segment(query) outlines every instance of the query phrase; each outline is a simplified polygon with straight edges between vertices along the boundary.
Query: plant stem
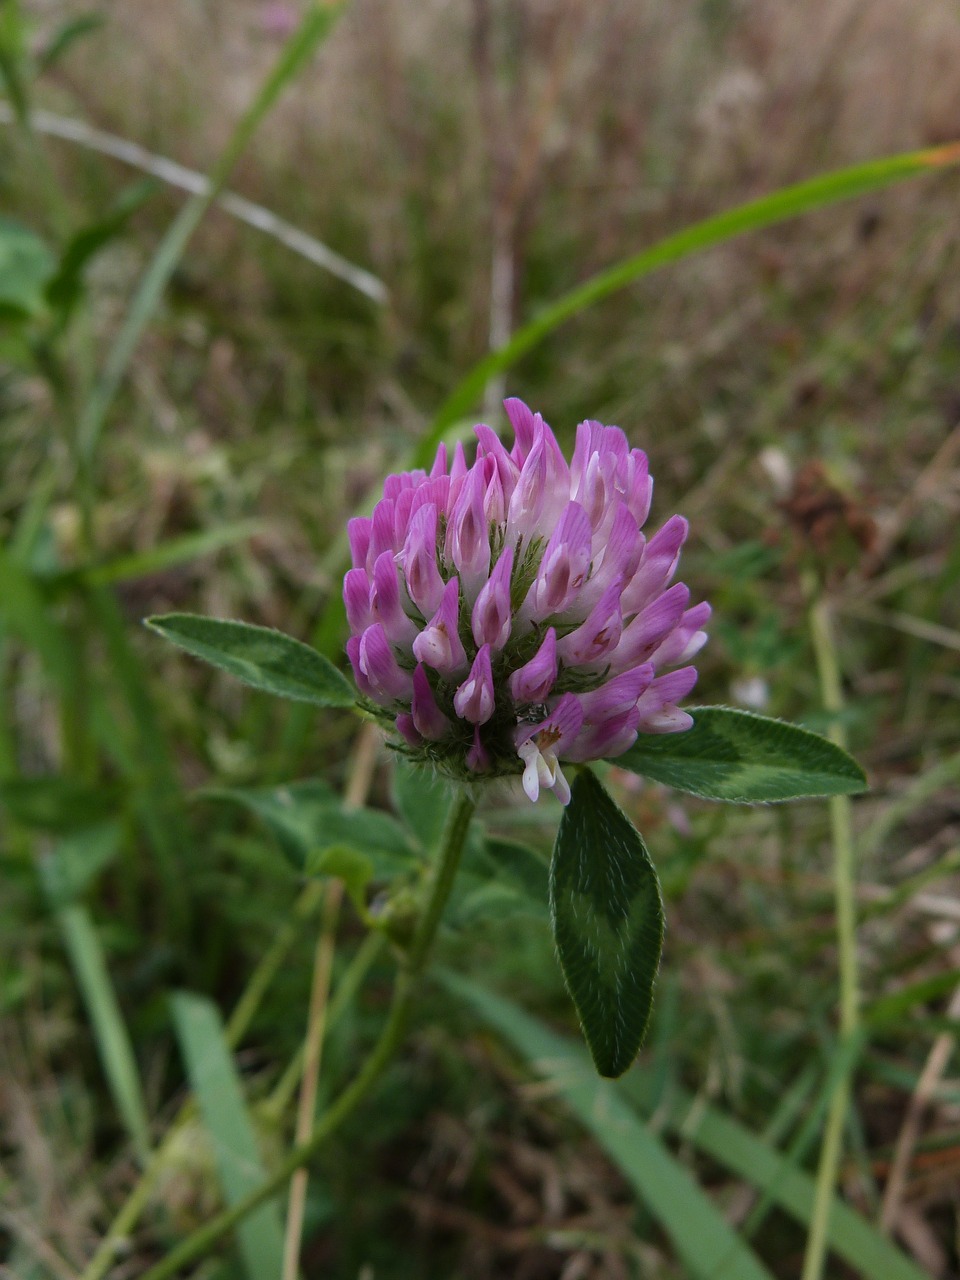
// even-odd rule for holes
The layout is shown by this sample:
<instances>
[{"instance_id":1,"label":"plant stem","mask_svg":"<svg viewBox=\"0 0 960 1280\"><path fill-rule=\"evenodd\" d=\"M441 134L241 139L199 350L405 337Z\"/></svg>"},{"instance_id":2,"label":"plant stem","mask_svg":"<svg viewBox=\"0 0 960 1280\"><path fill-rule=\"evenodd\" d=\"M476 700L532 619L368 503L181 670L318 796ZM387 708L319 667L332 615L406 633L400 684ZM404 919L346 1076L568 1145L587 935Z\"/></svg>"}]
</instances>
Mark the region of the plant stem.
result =
<instances>
[{"instance_id":1,"label":"plant stem","mask_svg":"<svg viewBox=\"0 0 960 1280\"><path fill-rule=\"evenodd\" d=\"M280 970L302 927L317 910L323 900L324 886L323 881L311 881L304 888L292 907L292 918L283 925L270 947L260 960L240 998L226 1026L226 1040L234 1049L245 1034L269 987Z\"/></svg>"},{"instance_id":2,"label":"plant stem","mask_svg":"<svg viewBox=\"0 0 960 1280\"><path fill-rule=\"evenodd\" d=\"M215 1243L259 1206L273 1197L300 1167L306 1164L326 1140L366 1097L400 1044L419 978L425 967L459 864L475 803L465 794L459 792L453 800L441 843L439 858L428 901L406 961L398 972L388 1019L374 1048L355 1079L321 1118L306 1141L294 1147L264 1183L231 1208L221 1213L188 1237L163 1260L144 1274L141 1280L169 1280L181 1267L206 1253Z\"/></svg>"},{"instance_id":3,"label":"plant stem","mask_svg":"<svg viewBox=\"0 0 960 1280\"><path fill-rule=\"evenodd\" d=\"M386 944L386 936L378 931L371 931L363 940L346 970L340 978L327 1016L328 1030L334 1026L355 997L361 985ZM307 1045L303 1044L294 1055L280 1079L266 1100L260 1104L259 1111L268 1122L278 1125L291 1105L304 1070Z\"/></svg>"},{"instance_id":4,"label":"plant stem","mask_svg":"<svg viewBox=\"0 0 960 1280\"><path fill-rule=\"evenodd\" d=\"M475 804L465 793L457 792L452 800L439 846L439 856L430 896L413 940L406 966L413 975L418 975L423 971L456 875Z\"/></svg>"},{"instance_id":5,"label":"plant stem","mask_svg":"<svg viewBox=\"0 0 960 1280\"><path fill-rule=\"evenodd\" d=\"M858 963L857 959L854 854L850 800L845 795L830 799L830 820L833 851L836 922L840 987L839 1014L841 1040L851 1045L859 1032ZM821 1280L825 1261L830 1212L840 1161L843 1135L851 1094L850 1075L848 1070L838 1082L830 1102L817 1174L815 1195L801 1280ZM828 601L821 595L815 598L810 611L810 627L824 706L829 711L837 713L843 709L841 678ZM836 718L830 728L830 738L841 747L846 747L845 733L841 722Z\"/></svg>"},{"instance_id":6,"label":"plant stem","mask_svg":"<svg viewBox=\"0 0 960 1280\"><path fill-rule=\"evenodd\" d=\"M324 914L316 949L305 1046L303 1076L294 1139L295 1144L306 1141L315 1122L316 1104L324 1038L328 1017L328 1007L337 928L345 886L341 879L333 879L326 886ZM284 1246L282 1280L297 1280L299 1258L308 1185L308 1169L301 1166L291 1179ZM378 754L380 735L375 726L367 722L359 733L344 800L345 809L354 810L361 806L370 788Z\"/></svg>"},{"instance_id":7,"label":"plant stem","mask_svg":"<svg viewBox=\"0 0 960 1280\"><path fill-rule=\"evenodd\" d=\"M338 921L343 894L343 881L335 879L327 884L323 920L315 952L304 1060L303 1075L294 1138L297 1144L307 1140L315 1120L317 1095ZM284 1249L282 1280L297 1280L301 1241L308 1185L308 1171L302 1167L293 1174L289 1194Z\"/></svg>"}]
</instances>

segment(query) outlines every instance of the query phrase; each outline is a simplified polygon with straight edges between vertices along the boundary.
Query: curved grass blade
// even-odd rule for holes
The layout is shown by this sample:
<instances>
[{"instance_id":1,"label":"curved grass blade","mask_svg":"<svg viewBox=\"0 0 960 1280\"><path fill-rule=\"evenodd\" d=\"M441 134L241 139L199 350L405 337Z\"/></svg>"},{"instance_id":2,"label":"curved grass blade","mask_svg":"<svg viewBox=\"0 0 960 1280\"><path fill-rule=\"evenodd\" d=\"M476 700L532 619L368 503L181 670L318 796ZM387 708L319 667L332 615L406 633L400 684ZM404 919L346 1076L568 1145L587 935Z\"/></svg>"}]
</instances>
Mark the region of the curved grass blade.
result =
<instances>
[{"instance_id":1,"label":"curved grass blade","mask_svg":"<svg viewBox=\"0 0 960 1280\"><path fill-rule=\"evenodd\" d=\"M143 551L120 556L75 572L88 583L101 586L133 580L211 555L222 549L250 539L268 528L266 520L248 519L173 538Z\"/></svg>"},{"instance_id":2,"label":"curved grass blade","mask_svg":"<svg viewBox=\"0 0 960 1280\"><path fill-rule=\"evenodd\" d=\"M767 1142L711 1105L677 1090L671 1098L666 1121L667 1127L768 1196L771 1200L801 1224L808 1224L813 1209L815 1186L813 1179ZM832 1204L828 1239L830 1246L867 1280L923 1280L926 1274L859 1214L835 1198ZM632 1093L632 1078L628 1077L619 1087Z\"/></svg>"},{"instance_id":3,"label":"curved grass blade","mask_svg":"<svg viewBox=\"0 0 960 1280\"><path fill-rule=\"evenodd\" d=\"M164 156L153 153L127 139L93 127L83 120L42 110L31 110L28 116L29 126L35 131L110 157L153 176L173 187L194 194L204 194L210 185L207 177ZM233 217L275 240L289 250L347 283L377 303L384 304L389 300L389 292L384 282L370 272L341 256L323 242L282 218L272 211L229 190L222 190L217 199L218 206ZM0 124L14 124L15 114L0 100Z\"/></svg>"},{"instance_id":4,"label":"curved grass blade","mask_svg":"<svg viewBox=\"0 0 960 1280\"><path fill-rule=\"evenodd\" d=\"M228 1206L233 1205L264 1181L265 1175L256 1138L235 1066L226 1042L218 1010L208 999L181 991L171 998L174 1020L189 1079L198 1100L200 1111L212 1141L221 1185ZM276 1199L260 1206L237 1227L239 1248L248 1280L280 1280L283 1251L283 1234Z\"/></svg>"},{"instance_id":5,"label":"curved grass blade","mask_svg":"<svg viewBox=\"0 0 960 1280\"><path fill-rule=\"evenodd\" d=\"M448 990L470 1003L484 1019L509 1041L554 1088L621 1170L661 1223L692 1280L772 1280L771 1274L733 1230L687 1172L631 1109L612 1083L598 1080L584 1052L548 1029L511 1002L458 975L447 972L436 975Z\"/></svg>"},{"instance_id":6,"label":"curved grass blade","mask_svg":"<svg viewBox=\"0 0 960 1280\"><path fill-rule=\"evenodd\" d=\"M562 1095L654 1209L669 1234L672 1228L698 1235L696 1220L687 1216L685 1200L669 1206L670 1222L626 1166L631 1157L641 1166L639 1172L653 1175L643 1164L651 1138L644 1122L633 1110L634 1105L646 1113L656 1092L653 1073L637 1068L615 1085L594 1079L583 1049L553 1032L510 1001L461 976L444 971L435 973L446 989L471 1004L481 1017L509 1041ZM666 1099L660 1098L656 1108L669 1129L762 1192L798 1222L808 1224L814 1200L814 1180L768 1142L702 1100L672 1085ZM828 1232L829 1245L867 1280L924 1280L925 1273L860 1215L834 1197ZM742 1255L720 1268L687 1263L692 1276L708 1275L717 1280L756 1274L740 1268ZM736 1236L733 1241L753 1264L760 1265ZM712 1205L693 1183L690 1187L712 1211ZM716 1258L725 1259L723 1243L715 1243Z\"/></svg>"},{"instance_id":7,"label":"curved grass blade","mask_svg":"<svg viewBox=\"0 0 960 1280\"><path fill-rule=\"evenodd\" d=\"M507 344L483 358L469 371L441 407L416 452L413 466L428 466L447 428L470 410L490 379L506 370L557 328L590 306L660 268L744 234L781 223L810 211L874 191L920 174L960 163L960 141L939 147L885 157L806 180L715 215L670 235L648 248L603 271L561 296L515 333Z\"/></svg>"},{"instance_id":8,"label":"curved grass blade","mask_svg":"<svg viewBox=\"0 0 960 1280\"><path fill-rule=\"evenodd\" d=\"M78 442L81 455L89 465L96 448L107 413L125 375L137 346L192 235L210 207L217 199L242 152L286 86L297 74L332 28L344 6L343 0L332 4L313 4L284 48L253 102L241 119L211 174L208 187L189 201L170 225L141 281L103 368L81 413L78 429Z\"/></svg>"},{"instance_id":9,"label":"curved grass blade","mask_svg":"<svg viewBox=\"0 0 960 1280\"><path fill-rule=\"evenodd\" d=\"M141 1160L146 1160L150 1151L149 1122L132 1045L109 974L100 941L86 907L75 904L58 908L56 915L82 997L94 1028L96 1045L118 1112Z\"/></svg>"}]
</instances>

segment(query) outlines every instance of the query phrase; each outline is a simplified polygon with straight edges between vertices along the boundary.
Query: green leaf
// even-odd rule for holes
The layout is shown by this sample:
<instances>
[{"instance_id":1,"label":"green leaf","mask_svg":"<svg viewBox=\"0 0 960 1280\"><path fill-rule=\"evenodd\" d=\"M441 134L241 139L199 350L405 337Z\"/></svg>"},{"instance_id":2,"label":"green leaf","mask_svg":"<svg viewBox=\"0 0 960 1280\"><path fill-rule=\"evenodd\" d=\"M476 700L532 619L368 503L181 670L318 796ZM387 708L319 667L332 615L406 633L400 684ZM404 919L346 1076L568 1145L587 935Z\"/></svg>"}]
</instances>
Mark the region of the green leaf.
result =
<instances>
[{"instance_id":1,"label":"green leaf","mask_svg":"<svg viewBox=\"0 0 960 1280\"><path fill-rule=\"evenodd\" d=\"M558 831L550 874L550 897L554 936L563 973L599 1073L616 1078L631 1066L640 1047L650 1015L654 982L659 965L663 933L663 910L657 875L642 838L590 771L583 768L576 779Z\"/></svg>"},{"instance_id":2,"label":"green leaf","mask_svg":"<svg viewBox=\"0 0 960 1280\"><path fill-rule=\"evenodd\" d=\"M189 1080L196 1095L203 1119L212 1140L221 1185L228 1207L235 1204L263 1183L265 1174L254 1130L217 1008L207 998L179 992L171 998L174 1021ZM280 1280L284 1238L276 1199L260 1206L241 1221L236 1228L243 1265L249 1280Z\"/></svg>"},{"instance_id":3,"label":"green leaf","mask_svg":"<svg viewBox=\"0 0 960 1280\"><path fill-rule=\"evenodd\" d=\"M88 265L97 254L124 231L131 217L161 185L154 179L144 179L125 190L105 217L81 230L69 240L62 254L55 273L46 285L45 296L50 305L67 317L82 295L84 274Z\"/></svg>"},{"instance_id":4,"label":"green leaf","mask_svg":"<svg viewBox=\"0 0 960 1280\"><path fill-rule=\"evenodd\" d=\"M120 851L123 829L120 822L112 821L88 827L64 836L53 853L41 861L42 875L50 900L57 906L64 906L79 897L91 881L114 860Z\"/></svg>"},{"instance_id":5,"label":"green leaf","mask_svg":"<svg viewBox=\"0 0 960 1280\"><path fill-rule=\"evenodd\" d=\"M283 852L298 869L303 869L314 851L340 844L359 849L372 862L375 879L388 879L410 867L417 856L403 827L389 815L378 810L346 808L324 783L310 780L272 788L204 789L196 797L223 800L241 805L263 821L275 837Z\"/></svg>"},{"instance_id":6,"label":"green leaf","mask_svg":"<svg viewBox=\"0 0 960 1280\"><path fill-rule=\"evenodd\" d=\"M220 525L197 532L170 539L146 550L129 554L61 576L64 581L71 582L77 577L90 584L105 585L133 580L211 555L222 549L247 540L269 528L267 521L250 519Z\"/></svg>"},{"instance_id":7,"label":"green leaf","mask_svg":"<svg viewBox=\"0 0 960 1280\"><path fill-rule=\"evenodd\" d=\"M787 221L802 214L882 188L923 173L929 173L960 162L960 145L952 144L873 160L794 184L681 229L640 252L595 275L555 300L513 334L507 343L478 361L449 395L414 454L411 466L430 466L437 447L449 427L470 410L493 378L509 368L564 323L608 296L663 267L744 234Z\"/></svg>"},{"instance_id":8,"label":"green leaf","mask_svg":"<svg viewBox=\"0 0 960 1280\"><path fill-rule=\"evenodd\" d=\"M105 16L97 11L81 14L62 23L54 32L37 59L38 72L42 73L56 64L66 53L74 43L103 26L105 22Z\"/></svg>"},{"instance_id":9,"label":"green leaf","mask_svg":"<svg viewBox=\"0 0 960 1280\"><path fill-rule=\"evenodd\" d=\"M298 870L302 870L309 852L319 844L319 824L323 811L338 804L336 795L328 785L318 780L306 780L272 788L205 788L193 794L195 799L222 801L238 805L252 813L266 825L288 859Z\"/></svg>"},{"instance_id":10,"label":"green leaf","mask_svg":"<svg viewBox=\"0 0 960 1280\"><path fill-rule=\"evenodd\" d=\"M150 1150L149 1123L130 1037L112 984L100 941L86 908L79 905L68 905L57 910L57 918L81 994L94 1028L96 1045L117 1109L141 1159L145 1159Z\"/></svg>"},{"instance_id":11,"label":"green leaf","mask_svg":"<svg viewBox=\"0 0 960 1280\"><path fill-rule=\"evenodd\" d=\"M319 706L347 707L355 704L356 695L347 681L332 663L307 645L272 629L240 622L211 619L189 614L168 614L147 619L145 624L193 656L204 660L256 689L278 696Z\"/></svg>"},{"instance_id":12,"label":"green leaf","mask_svg":"<svg viewBox=\"0 0 960 1280\"><path fill-rule=\"evenodd\" d=\"M5 312L27 316L41 313L44 305L44 289L56 266L54 255L44 242L29 229L8 218L0 218L0 316Z\"/></svg>"},{"instance_id":13,"label":"green leaf","mask_svg":"<svg viewBox=\"0 0 960 1280\"><path fill-rule=\"evenodd\" d=\"M625 1175L672 1240L677 1255L692 1280L772 1280L771 1274L736 1234L682 1165L676 1160L647 1125L638 1118L619 1093L618 1086L596 1080L582 1051L544 1026L508 1000L461 976L443 972L437 975L444 986L469 1003L551 1083L551 1093L561 1097Z\"/></svg>"},{"instance_id":14,"label":"green leaf","mask_svg":"<svg viewBox=\"0 0 960 1280\"><path fill-rule=\"evenodd\" d=\"M799 798L851 794L866 790L865 772L849 754L825 738L794 725L741 710L723 707L693 708L694 727L685 732L656 735L641 734L634 746L611 763L678 789L708 799L739 803L780 802Z\"/></svg>"},{"instance_id":15,"label":"green leaf","mask_svg":"<svg viewBox=\"0 0 960 1280\"><path fill-rule=\"evenodd\" d=\"M444 826L450 802L451 792L449 784L420 765L411 764L397 755L393 777L393 800L398 813L425 851L430 851L438 845Z\"/></svg>"},{"instance_id":16,"label":"green leaf","mask_svg":"<svg viewBox=\"0 0 960 1280\"><path fill-rule=\"evenodd\" d=\"M306 859L305 872L310 877L334 877L342 880L347 893L359 913L363 915L366 909L366 890L375 873L373 861L366 855L350 845L339 843L312 851Z\"/></svg>"},{"instance_id":17,"label":"green leaf","mask_svg":"<svg viewBox=\"0 0 960 1280\"><path fill-rule=\"evenodd\" d=\"M511 884L492 880L489 875L479 875L460 870L445 916L447 923L459 928L492 921L499 923L509 919L522 918L529 922L536 920L546 923L547 905L545 900L538 903Z\"/></svg>"},{"instance_id":18,"label":"green leaf","mask_svg":"<svg viewBox=\"0 0 960 1280\"><path fill-rule=\"evenodd\" d=\"M65 777L49 776L38 778L22 778L0 782L0 802L19 823L31 828L60 832L77 831L100 823L116 814L121 806L121 793L113 786L87 786Z\"/></svg>"},{"instance_id":19,"label":"green leaf","mask_svg":"<svg viewBox=\"0 0 960 1280\"><path fill-rule=\"evenodd\" d=\"M549 871L546 859L530 846L517 841L489 835L485 841L484 852L494 875L504 880L523 894L539 904L547 904L549 895Z\"/></svg>"}]
</instances>

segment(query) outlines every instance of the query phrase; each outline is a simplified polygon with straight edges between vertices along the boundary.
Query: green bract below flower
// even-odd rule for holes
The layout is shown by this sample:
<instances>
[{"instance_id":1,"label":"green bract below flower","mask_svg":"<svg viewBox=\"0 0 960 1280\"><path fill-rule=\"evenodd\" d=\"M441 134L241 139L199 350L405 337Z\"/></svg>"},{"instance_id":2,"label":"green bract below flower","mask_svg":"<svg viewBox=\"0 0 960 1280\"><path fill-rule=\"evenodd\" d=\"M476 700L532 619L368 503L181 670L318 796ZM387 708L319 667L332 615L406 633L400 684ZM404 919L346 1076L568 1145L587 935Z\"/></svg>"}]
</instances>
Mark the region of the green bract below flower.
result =
<instances>
[{"instance_id":1,"label":"green bract below flower","mask_svg":"<svg viewBox=\"0 0 960 1280\"><path fill-rule=\"evenodd\" d=\"M360 690L401 735L403 749L457 779L519 775L531 801L546 786L566 805L571 793L561 765L619 756L642 734L684 732L693 722L677 705L695 685L697 671L687 663L705 643L709 604L690 606L687 586L673 582L688 522L675 515L648 540L641 530L649 512L653 487L646 456L618 428L587 420L578 426L572 463L567 463L549 426L518 399L504 402L516 439L509 452L490 426L476 426L477 458L470 468L459 444L448 467L446 446L440 446L433 468L389 476L371 517L349 521L353 567L344 578L344 599L352 635L346 647Z\"/></svg>"}]
</instances>

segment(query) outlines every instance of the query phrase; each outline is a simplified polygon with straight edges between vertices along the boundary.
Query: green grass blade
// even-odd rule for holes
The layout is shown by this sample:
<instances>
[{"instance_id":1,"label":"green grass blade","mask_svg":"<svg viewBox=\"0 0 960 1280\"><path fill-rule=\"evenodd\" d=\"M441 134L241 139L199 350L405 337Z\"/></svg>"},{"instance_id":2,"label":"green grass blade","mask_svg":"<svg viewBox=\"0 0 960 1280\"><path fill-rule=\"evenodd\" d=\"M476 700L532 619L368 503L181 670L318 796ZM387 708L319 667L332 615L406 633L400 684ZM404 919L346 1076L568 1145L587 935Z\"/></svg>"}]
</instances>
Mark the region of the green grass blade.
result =
<instances>
[{"instance_id":1,"label":"green grass blade","mask_svg":"<svg viewBox=\"0 0 960 1280\"><path fill-rule=\"evenodd\" d=\"M333 26L344 6L339 4L312 4L297 30L291 37L253 102L237 126L226 148L211 174L209 188L188 201L168 229L142 279L103 368L81 413L78 429L78 446L88 466L96 449L106 415L124 377L137 346L193 233L222 190L234 166L259 126L287 85L306 63Z\"/></svg>"},{"instance_id":2,"label":"green grass blade","mask_svg":"<svg viewBox=\"0 0 960 1280\"><path fill-rule=\"evenodd\" d=\"M10 553L0 549L0 618L23 645L36 651L53 686L62 697L69 698L76 696L78 681L75 651L66 632L56 623L49 609L43 592L30 573L19 564Z\"/></svg>"},{"instance_id":3,"label":"green grass blade","mask_svg":"<svg viewBox=\"0 0 960 1280\"><path fill-rule=\"evenodd\" d=\"M672 1241L677 1254L693 1280L771 1280L771 1274L732 1229L682 1166L636 1115L613 1084L597 1079L586 1054L505 999L476 984L446 972L440 979L453 994L464 998L555 1086L557 1091L642 1196Z\"/></svg>"},{"instance_id":4,"label":"green grass blade","mask_svg":"<svg viewBox=\"0 0 960 1280\"><path fill-rule=\"evenodd\" d=\"M57 918L81 994L93 1024L97 1048L116 1106L140 1159L144 1160L150 1152L149 1122L131 1042L109 974L100 941L86 908L79 905L70 905L57 910Z\"/></svg>"},{"instance_id":5,"label":"green grass blade","mask_svg":"<svg viewBox=\"0 0 960 1280\"><path fill-rule=\"evenodd\" d=\"M667 1126L757 1189L767 1193L778 1206L804 1225L808 1223L814 1200L814 1180L791 1164L787 1158L745 1127L699 1099L678 1092L671 1098ZM925 1273L859 1215L834 1198L828 1235L830 1246L867 1280L924 1280ZM630 1089L630 1077L620 1087Z\"/></svg>"},{"instance_id":6,"label":"green grass blade","mask_svg":"<svg viewBox=\"0 0 960 1280\"><path fill-rule=\"evenodd\" d=\"M461 976L443 972L437 976L450 991L468 1001L487 1022L499 1031L571 1102L571 1093L579 1091L579 1104L573 1107L619 1166L628 1172L618 1152L623 1146L630 1157L630 1134L647 1132L635 1115L626 1124L619 1106L635 1105L643 1112L648 1111L655 1081L650 1070L636 1069L614 1085L594 1080L592 1096L585 1087L591 1076L588 1059L579 1046L556 1035L508 1000ZM757 1189L804 1226L808 1223L814 1200L814 1181L786 1156L742 1124L673 1085L657 1107L668 1128ZM868 1280L924 1280L924 1273L866 1220L835 1198L832 1205L828 1235L830 1246ZM728 1270L709 1272L716 1280ZM729 1270L731 1275L748 1275L746 1271ZM612 1134L617 1141L606 1141L604 1134ZM687 1219L694 1233L693 1219Z\"/></svg>"},{"instance_id":7,"label":"green grass blade","mask_svg":"<svg viewBox=\"0 0 960 1280\"><path fill-rule=\"evenodd\" d=\"M135 807L147 836L157 855L157 863L173 922L184 927L189 919L191 908L184 871L184 858L192 843L185 819L182 790L170 748L146 674L131 641L128 627L120 612L116 596L107 588L92 586L85 594L91 625L98 629L102 638L116 688L122 694L130 719L128 779L135 794ZM109 731L118 738L115 725Z\"/></svg>"},{"instance_id":8,"label":"green grass blade","mask_svg":"<svg viewBox=\"0 0 960 1280\"><path fill-rule=\"evenodd\" d=\"M960 163L960 142L944 146L885 157L806 180L708 218L664 238L651 247L603 271L561 296L515 333L508 343L480 360L461 381L440 408L428 432L416 450L414 466L428 466L447 428L472 409L490 379L505 371L561 325L594 304L660 268L747 233L775 225L811 211L874 191L917 175Z\"/></svg>"},{"instance_id":9,"label":"green grass blade","mask_svg":"<svg viewBox=\"0 0 960 1280\"><path fill-rule=\"evenodd\" d=\"M220 1182L227 1205L232 1206L263 1183L265 1176L255 1135L233 1060L228 1048L218 1010L207 998L180 992L172 998L174 1022L184 1058L187 1074L199 1105L200 1111L213 1143ZM277 1202L272 1200L250 1214L237 1228L238 1243L248 1280L272 1280L282 1274L283 1234Z\"/></svg>"},{"instance_id":10,"label":"green grass blade","mask_svg":"<svg viewBox=\"0 0 960 1280\"><path fill-rule=\"evenodd\" d=\"M889 995L879 998L865 1008L863 1015L865 1023L875 1027L883 1027L893 1023L901 1023L905 1015L917 1006L939 998L951 992L960 985L960 969L953 968L937 975L919 980Z\"/></svg>"},{"instance_id":11,"label":"green grass blade","mask_svg":"<svg viewBox=\"0 0 960 1280\"><path fill-rule=\"evenodd\" d=\"M265 520L250 519L235 522L170 539L144 551L121 556L63 575L63 581L70 582L79 576L88 585L105 586L133 580L184 564L247 540L264 531L268 526ZM53 585L60 585L61 578L56 578Z\"/></svg>"}]
</instances>

